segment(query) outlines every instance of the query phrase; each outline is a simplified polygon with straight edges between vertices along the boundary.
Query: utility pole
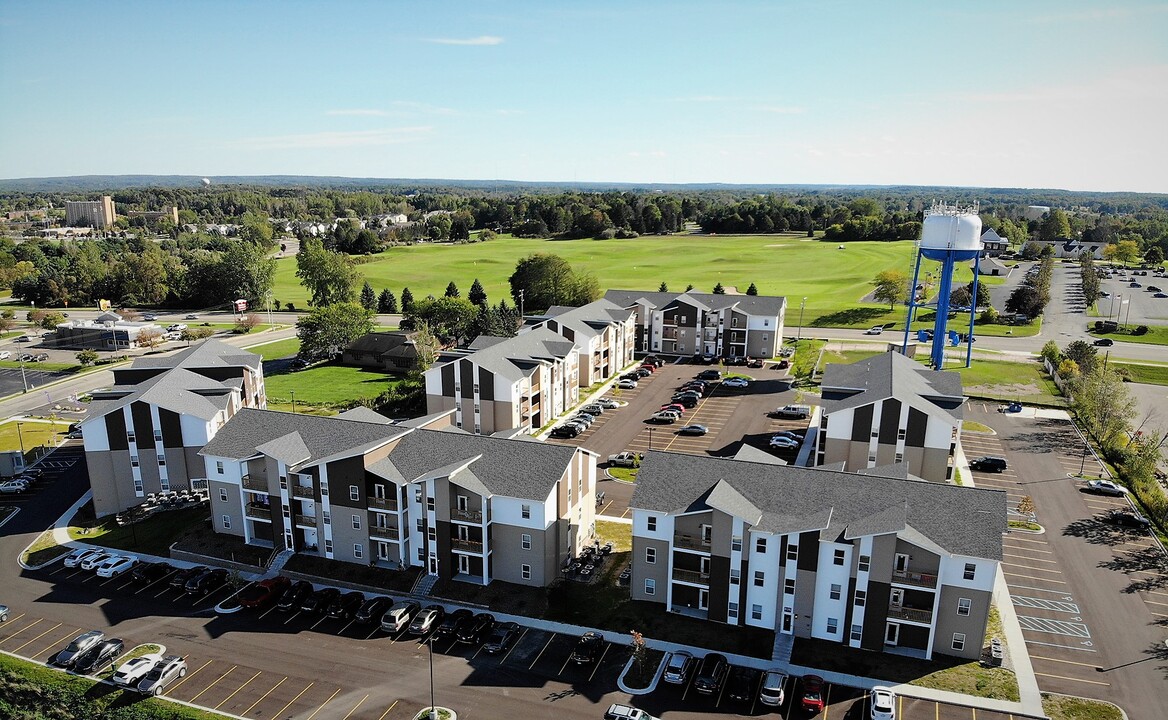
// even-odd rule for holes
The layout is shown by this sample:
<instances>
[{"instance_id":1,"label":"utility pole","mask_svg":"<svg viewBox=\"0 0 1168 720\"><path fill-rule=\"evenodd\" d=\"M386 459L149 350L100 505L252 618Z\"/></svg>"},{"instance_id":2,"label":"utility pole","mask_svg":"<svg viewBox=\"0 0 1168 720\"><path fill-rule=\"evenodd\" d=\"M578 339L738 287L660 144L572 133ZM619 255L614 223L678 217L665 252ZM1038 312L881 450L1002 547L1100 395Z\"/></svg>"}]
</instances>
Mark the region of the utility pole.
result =
<instances>
[{"instance_id":1,"label":"utility pole","mask_svg":"<svg viewBox=\"0 0 1168 720\"><path fill-rule=\"evenodd\" d=\"M519 314L520 324L522 325L524 321L524 293L525 291L521 289L518 293L519 297Z\"/></svg>"},{"instance_id":2,"label":"utility pole","mask_svg":"<svg viewBox=\"0 0 1168 720\"><path fill-rule=\"evenodd\" d=\"M800 309L799 321L797 335L797 342L801 341L801 330L803 322L803 314L807 297L803 297L801 302Z\"/></svg>"}]
</instances>

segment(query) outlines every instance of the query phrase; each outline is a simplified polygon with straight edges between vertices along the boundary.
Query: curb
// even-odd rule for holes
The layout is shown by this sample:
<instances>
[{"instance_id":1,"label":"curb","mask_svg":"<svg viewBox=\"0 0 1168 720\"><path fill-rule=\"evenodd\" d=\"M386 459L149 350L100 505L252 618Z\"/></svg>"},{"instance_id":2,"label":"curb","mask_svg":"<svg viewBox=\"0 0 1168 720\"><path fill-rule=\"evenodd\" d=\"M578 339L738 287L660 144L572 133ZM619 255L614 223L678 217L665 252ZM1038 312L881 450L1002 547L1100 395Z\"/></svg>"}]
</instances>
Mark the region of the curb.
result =
<instances>
[{"instance_id":1,"label":"curb","mask_svg":"<svg viewBox=\"0 0 1168 720\"><path fill-rule=\"evenodd\" d=\"M645 689L632 689L625 685L624 678L632 668L636 659L631 656L616 681L617 687L622 691L632 696L637 696L649 694L654 692L664 671L666 655L662 655L655 673L652 679Z\"/></svg>"}]
</instances>

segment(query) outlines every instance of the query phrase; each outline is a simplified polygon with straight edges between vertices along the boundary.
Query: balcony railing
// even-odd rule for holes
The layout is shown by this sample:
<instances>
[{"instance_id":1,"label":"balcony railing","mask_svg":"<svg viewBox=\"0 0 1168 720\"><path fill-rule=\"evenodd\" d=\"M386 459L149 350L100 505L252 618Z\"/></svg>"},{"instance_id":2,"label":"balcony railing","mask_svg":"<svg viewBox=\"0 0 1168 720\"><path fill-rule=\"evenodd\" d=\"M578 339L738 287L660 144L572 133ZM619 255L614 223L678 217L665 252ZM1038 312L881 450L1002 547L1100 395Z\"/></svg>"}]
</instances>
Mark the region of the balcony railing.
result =
<instances>
[{"instance_id":1,"label":"balcony railing","mask_svg":"<svg viewBox=\"0 0 1168 720\"><path fill-rule=\"evenodd\" d=\"M290 490L292 497L311 499L314 499L314 490L311 486L291 485Z\"/></svg>"},{"instance_id":2,"label":"balcony railing","mask_svg":"<svg viewBox=\"0 0 1168 720\"><path fill-rule=\"evenodd\" d=\"M370 526L369 533L371 537L375 537L396 540L400 540L399 528L392 526L379 526L375 524Z\"/></svg>"},{"instance_id":3,"label":"balcony railing","mask_svg":"<svg viewBox=\"0 0 1168 720\"><path fill-rule=\"evenodd\" d=\"M926 624L930 624L932 617L932 611L923 609L901 606L890 606L888 612L888 619L896 619Z\"/></svg>"},{"instance_id":4,"label":"balcony railing","mask_svg":"<svg viewBox=\"0 0 1168 720\"><path fill-rule=\"evenodd\" d=\"M483 549L483 544L481 541L465 540L455 538L451 538L451 545L452 549L472 552L481 553Z\"/></svg>"},{"instance_id":5,"label":"balcony railing","mask_svg":"<svg viewBox=\"0 0 1168 720\"><path fill-rule=\"evenodd\" d=\"M467 510L453 509L450 510L452 520L477 523L481 523L483 519L483 514L481 511L473 510Z\"/></svg>"},{"instance_id":6,"label":"balcony railing","mask_svg":"<svg viewBox=\"0 0 1168 720\"><path fill-rule=\"evenodd\" d=\"M376 509L380 509L394 511L398 511L398 504L396 498L379 498L371 495L368 499L369 507Z\"/></svg>"},{"instance_id":7,"label":"balcony railing","mask_svg":"<svg viewBox=\"0 0 1168 720\"><path fill-rule=\"evenodd\" d=\"M672 572L672 579L679 581L708 586L710 581L710 577L709 573L704 573L696 571L674 568Z\"/></svg>"},{"instance_id":8,"label":"balcony railing","mask_svg":"<svg viewBox=\"0 0 1168 720\"><path fill-rule=\"evenodd\" d=\"M313 528L315 528L317 523L317 515L309 515L298 513L293 513L294 523L299 526L303 526Z\"/></svg>"},{"instance_id":9,"label":"balcony railing","mask_svg":"<svg viewBox=\"0 0 1168 720\"><path fill-rule=\"evenodd\" d=\"M892 582L897 584L934 589L932 588L936 588L938 579L936 575L905 570L892 572Z\"/></svg>"},{"instance_id":10,"label":"balcony railing","mask_svg":"<svg viewBox=\"0 0 1168 720\"><path fill-rule=\"evenodd\" d=\"M266 478L254 476L248 474L241 477L242 488L254 492L269 493L268 484Z\"/></svg>"},{"instance_id":11,"label":"balcony railing","mask_svg":"<svg viewBox=\"0 0 1168 720\"><path fill-rule=\"evenodd\" d=\"M697 550L706 552L710 551L711 545L710 540L688 535L675 535L673 543L675 547Z\"/></svg>"},{"instance_id":12,"label":"balcony railing","mask_svg":"<svg viewBox=\"0 0 1168 720\"><path fill-rule=\"evenodd\" d=\"M189 481L190 490L208 490L209 483L207 478L191 478Z\"/></svg>"},{"instance_id":13,"label":"balcony railing","mask_svg":"<svg viewBox=\"0 0 1168 720\"><path fill-rule=\"evenodd\" d=\"M246 517L271 522L271 511L270 506L264 505L257 505L249 504L244 507Z\"/></svg>"},{"instance_id":14,"label":"balcony railing","mask_svg":"<svg viewBox=\"0 0 1168 720\"><path fill-rule=\"evenodd\" d=\"M669 340L676 340L678 336L677 329L674 327L665 327L662 331L662 338Z\"/></svg>"}]
</instances>

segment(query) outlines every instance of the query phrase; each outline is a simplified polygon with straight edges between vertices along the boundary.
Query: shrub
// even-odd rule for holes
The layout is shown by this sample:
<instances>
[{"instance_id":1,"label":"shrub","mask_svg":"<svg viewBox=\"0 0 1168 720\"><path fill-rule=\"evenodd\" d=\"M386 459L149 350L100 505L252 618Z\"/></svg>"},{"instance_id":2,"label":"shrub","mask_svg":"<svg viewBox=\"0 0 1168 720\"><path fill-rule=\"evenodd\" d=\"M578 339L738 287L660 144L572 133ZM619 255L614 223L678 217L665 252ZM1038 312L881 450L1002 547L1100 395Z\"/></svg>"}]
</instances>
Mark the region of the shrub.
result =
<instances>
[{"instance_id":1,"label":"shrub","mask_svg":"<svg viewBox=\"0 0 1168 720\"><path fill-rule=\"evenodd\" d=\"M1149 331L1149 327L1146 325L1138 325L1132 333L1133 335L1138 336L1146 335Z\"/></svg>"}]
</instances>

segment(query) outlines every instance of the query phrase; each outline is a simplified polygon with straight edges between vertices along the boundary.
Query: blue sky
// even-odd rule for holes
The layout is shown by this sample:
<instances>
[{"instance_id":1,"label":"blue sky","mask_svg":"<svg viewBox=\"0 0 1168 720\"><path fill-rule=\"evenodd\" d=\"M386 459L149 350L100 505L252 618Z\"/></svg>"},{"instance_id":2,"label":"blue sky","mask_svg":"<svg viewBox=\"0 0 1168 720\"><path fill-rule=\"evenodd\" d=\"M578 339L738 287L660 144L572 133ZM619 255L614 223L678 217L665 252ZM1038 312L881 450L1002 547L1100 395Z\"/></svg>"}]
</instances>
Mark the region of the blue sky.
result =
<instances>
[{"instance_id":1,"label":"blue sky","mask_svg":"<svg viewBox=\"0 0 1168 720\"><path fill-rule=\"evenodd\" d=\"M304 1L70 2L7 0L0 8L0 178L90 174L309 175L558 181L927 184L1168 192L1168 2L855 2L847 1L567 2L388 2Z\"/></svg>"}]
</instances>

